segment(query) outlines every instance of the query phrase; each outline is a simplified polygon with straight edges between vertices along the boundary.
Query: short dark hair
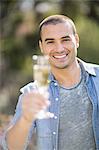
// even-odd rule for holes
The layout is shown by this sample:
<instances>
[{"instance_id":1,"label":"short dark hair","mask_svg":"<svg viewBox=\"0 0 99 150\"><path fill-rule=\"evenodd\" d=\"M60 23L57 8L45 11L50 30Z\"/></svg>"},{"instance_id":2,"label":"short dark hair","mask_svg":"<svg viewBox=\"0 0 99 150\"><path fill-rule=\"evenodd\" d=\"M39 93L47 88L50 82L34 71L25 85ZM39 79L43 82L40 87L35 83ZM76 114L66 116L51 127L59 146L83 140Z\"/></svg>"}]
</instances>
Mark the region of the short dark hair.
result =
<instances>
[{"instance_id":1,"label":"short dark hair","mask_svg":"<svg viewBox=\"0 0 99 150\"><path fill-rule=\"evenodd\" d=\"M53 15L51 16L50 16L46 18L40 23L39 28L39 40L41 40L42 42L41 35L41 31L43 26L46 25L52 24L55 25L59 23L63 23L68 21L71 25L73 30L74 35L76 32L76 28L74 23L73 20L68 17L64 15Z\"/></svg>"}]
</instances>

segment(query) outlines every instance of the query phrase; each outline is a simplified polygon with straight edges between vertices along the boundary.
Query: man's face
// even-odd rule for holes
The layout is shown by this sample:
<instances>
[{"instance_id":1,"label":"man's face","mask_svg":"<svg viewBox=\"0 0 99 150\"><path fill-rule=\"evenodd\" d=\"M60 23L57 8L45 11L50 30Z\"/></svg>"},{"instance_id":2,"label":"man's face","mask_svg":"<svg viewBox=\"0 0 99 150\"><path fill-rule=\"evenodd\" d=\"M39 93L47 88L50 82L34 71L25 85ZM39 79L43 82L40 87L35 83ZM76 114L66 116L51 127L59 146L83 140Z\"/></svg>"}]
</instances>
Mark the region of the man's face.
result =
<instances>
[{"instance_id":1,"label":"man's face","mask_svg":"<svg viewBox=\"0 0 99 150\"><path fill-rule=\"evenodd\" d=\"M51 24L42 26L41 35L42 43L41 41L39 42L41 50L42 51L44 55L48 55L49 56L49 60L51 67L56 68L62 69L66 68L71 65L75 60L77 53L77 49L79 45L79 39L77 34L74 35L73 32L73 30L70 23L66 22L67 23L59 23L55 25Z\"/></svg>"}]
</instances>

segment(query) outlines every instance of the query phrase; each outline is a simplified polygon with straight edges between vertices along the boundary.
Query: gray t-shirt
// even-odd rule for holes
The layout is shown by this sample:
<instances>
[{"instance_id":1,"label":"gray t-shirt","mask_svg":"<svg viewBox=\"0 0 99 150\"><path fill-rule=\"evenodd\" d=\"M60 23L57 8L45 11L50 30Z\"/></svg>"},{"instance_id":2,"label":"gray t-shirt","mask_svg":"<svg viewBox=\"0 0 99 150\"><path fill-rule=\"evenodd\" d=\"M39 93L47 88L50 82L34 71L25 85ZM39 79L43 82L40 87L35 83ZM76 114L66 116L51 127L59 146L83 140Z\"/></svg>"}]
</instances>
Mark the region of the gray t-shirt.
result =
<instances>
[{"instance_id":1,"label":"gray t-shirt","mask_svg":"<svg viewBox=\"0 0 99 150\"><path fill-rule=\"evenodd\" d=\"M81 66L81 79L79 83L73 87L67 89L63 87L60 87L60 116L59 135L59 150L95 150L95 144L93 131L92 124L92 105L87 93L85 85L85 80L86 76L83 68Z\"/></svg>"}]
</instances>

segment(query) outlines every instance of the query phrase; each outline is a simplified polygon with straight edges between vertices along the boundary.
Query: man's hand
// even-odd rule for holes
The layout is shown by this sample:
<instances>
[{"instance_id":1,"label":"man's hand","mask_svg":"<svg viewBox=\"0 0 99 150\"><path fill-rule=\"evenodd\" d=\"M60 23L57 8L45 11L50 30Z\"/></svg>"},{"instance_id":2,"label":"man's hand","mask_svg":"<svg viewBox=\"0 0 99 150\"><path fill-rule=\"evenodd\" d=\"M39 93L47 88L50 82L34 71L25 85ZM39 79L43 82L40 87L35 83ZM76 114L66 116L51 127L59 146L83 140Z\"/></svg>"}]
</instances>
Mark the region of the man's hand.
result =
<instances>
[{"instance_id":1,"label":"man's hand","mask_svg":"<svg viewBox=\"0 0 99 150\"><path fill-rule=\"evenodd\" d=\"M50 102L41 94L36 90L34 90L28 93L24 94L23 93L22 108L22 117L25 119L30 122L34 121L36 119L41 119L39 118L40 114L43 115L43 118L46 118L53 117L53 114L49 112L44 111L50 104ZM41 117L42 120L42 116Z\"/></svg>"}]
</instances>

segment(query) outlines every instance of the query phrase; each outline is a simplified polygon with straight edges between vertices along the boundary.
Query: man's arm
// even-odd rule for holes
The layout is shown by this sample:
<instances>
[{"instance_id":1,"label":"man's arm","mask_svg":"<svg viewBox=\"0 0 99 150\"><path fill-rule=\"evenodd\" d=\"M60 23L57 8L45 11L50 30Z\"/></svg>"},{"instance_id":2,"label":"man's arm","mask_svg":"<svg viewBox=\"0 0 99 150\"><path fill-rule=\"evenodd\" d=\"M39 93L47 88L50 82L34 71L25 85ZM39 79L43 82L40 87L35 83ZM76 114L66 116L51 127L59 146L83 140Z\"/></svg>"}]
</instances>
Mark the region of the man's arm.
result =
<instances>
[{"instance_id":1,"label":"man's arm","mask_svg":"<svg viewBox=\"0 0 99 150\"><path fill-rule=\"evenodd\" d=\"M21 117L14 126L10 127L7 132L6 135L6 142L9 150L23 150L27 147L28 143L28 138L29 134L32 124L28 121L26 120L22 117Z\"/></svg>"},{"instance_id":2,"label":"man's arm","mask_svg":"<svg viewBox=\"0 0 99 150\"><path fill-rule=\"evenodd\" d=\"M6 140L7 146L9 150L25 150L29 143L27 143L30 132L30 131L33 127L33 121L34 123L37 118L37 115L42 109L47 108L49 104L47 99L37 91L32 91L28 93L22 95L20 103L21 104L17 111L16 112L15 116L16 116L16 113L18 117L16 117L14 117L18 119L13 119L12 124L10 124L10 125L6 132ZM47 118L51 116L50 115L47 111L45 114L46 119ZM6 150L5 148L4 150ZM35 123L34 124L35 126Z\"/></svg>"},{"instance_id":3,"label":"man's arm","mask_svg":"<svg viewBox=\"0 0 99 150\"><path fill-rule=\"evenodd\" d=\"M22 104L23 96L22 94L19 98L18 103L16 108L16 112L13 118L7 128L3 134L2 138L1 139L1 145L3 149L4 150L17 150L15 149L19 150L22 149L22 150L24 149L20 147L27 147L29 143L29 141L32 136L32 132L34 132L35 122L33 122L33 116L32 119L32 124L31 126L31 122L30 122L24 118L22 111ZM31 132L29 134L29 132L31 128ZM17 146L18 143L18 148Z\"/></svg>"},{"instance_id":4,"label":"man's arm","mask_svg":"<svg viewBox=\"0 0 99 150\"><path fill-rule=\"evenodd\" d=\"M29 143L29 141L32 135L34 127L35 127L35 120L39 118L36 117L38 116L37 114L43 109L48 107L49 105L49 101L43 95L39 93L34 83L30 84L29 84L22 88L20 90L22 94L19 98L18 103L16 108L16 112L13 119L12 120L8 128L5 132L2 144L4 148L4 150L25 150ZM50 116L50 115L47 111L45 114L45 118L49 118Z\"/></svg>"}]
</instances>

